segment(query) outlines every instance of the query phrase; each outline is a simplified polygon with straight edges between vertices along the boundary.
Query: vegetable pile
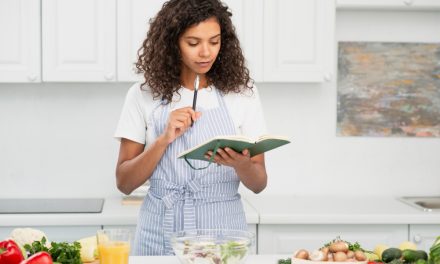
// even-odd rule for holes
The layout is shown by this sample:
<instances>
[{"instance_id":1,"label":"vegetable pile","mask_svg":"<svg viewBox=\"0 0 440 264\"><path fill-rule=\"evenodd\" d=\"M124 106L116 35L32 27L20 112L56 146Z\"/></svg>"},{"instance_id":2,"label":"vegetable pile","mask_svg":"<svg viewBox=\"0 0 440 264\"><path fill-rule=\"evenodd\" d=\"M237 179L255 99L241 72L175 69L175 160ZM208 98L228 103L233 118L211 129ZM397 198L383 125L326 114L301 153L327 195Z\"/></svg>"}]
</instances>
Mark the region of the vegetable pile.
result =
<instances>
[{"instance_id":1,"label":"vegetable pile","mask_svg":"<svg viewBox=\"0 0 440 264\"><path fill-rule=\"evenodd\" d=\"M295 252L292 258L282 259L278 261L278 264L288 264L295 263L296 260L324 261L345 262L368 261L368 264L440 264L440 235L431 246L429 254L422 250L417 250L417 246L408 240L400 244L399 247L389 247L386 245L380 244L375 247L374 251L369 251L362 248L358 242L353 244L339 238L339 237L327 243L321 248L310 253L306 250L302 249Z\"/></svg>"},{"instance_id":2,"label":"vegetable pile","mask_svg":"<svg viewBox=\"0 0 440 264\"><path fill-rule=\"evenodd\" d=\"M298 259L314 261L326 261L343 262L348 261L352 262L361 261L367 261L367 256L362 248L358 242L353 244L347 241L345 241L337 237L337 238L327 243L320 249L309 252L307 250L303 249L296 251L293 256L294 259ZM283 260L279 260L278 264L289 264L293 261L290 259Z\"/></svg>"},{"instance_id":3,"label":"vegetable pile","mask_svg":"<svg viewBox=\"0 0 440 264\"><path fill-rule=\"evenodd\" d=\"M93 261L98 259L96 237L94 236L84 238L72 243L62 242L50 242L46 239L46 235L40 230L29 228L16 228L11 233L10 238L0 242L0 264L81 264L86 261Z\"/></svg>"}]
</instances>

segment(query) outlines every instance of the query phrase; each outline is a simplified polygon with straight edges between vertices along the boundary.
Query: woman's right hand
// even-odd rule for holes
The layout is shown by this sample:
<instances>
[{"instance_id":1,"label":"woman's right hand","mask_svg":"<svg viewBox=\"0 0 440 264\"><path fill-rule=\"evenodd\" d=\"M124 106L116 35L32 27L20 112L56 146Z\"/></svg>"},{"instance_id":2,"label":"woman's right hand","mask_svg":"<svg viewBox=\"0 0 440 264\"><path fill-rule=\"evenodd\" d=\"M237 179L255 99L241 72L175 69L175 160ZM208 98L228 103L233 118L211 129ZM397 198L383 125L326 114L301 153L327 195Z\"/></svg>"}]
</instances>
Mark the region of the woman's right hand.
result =
<instances>
[{"instance_id":1,"label":"woman's right hand","mask_svg":"<svg viewBox=\"0 0 440 264\"><path fill-rule=\"evenodd\" d=\"M190 107L183 107L185 108L180 108L172 111L169 116L167 125L163 135L167 141L168 144L173 142L176 138L182 135L187 129L191 127L192 119L194 122L201 116L201 112L196 112Z\"/></svg>"}]
</instances>

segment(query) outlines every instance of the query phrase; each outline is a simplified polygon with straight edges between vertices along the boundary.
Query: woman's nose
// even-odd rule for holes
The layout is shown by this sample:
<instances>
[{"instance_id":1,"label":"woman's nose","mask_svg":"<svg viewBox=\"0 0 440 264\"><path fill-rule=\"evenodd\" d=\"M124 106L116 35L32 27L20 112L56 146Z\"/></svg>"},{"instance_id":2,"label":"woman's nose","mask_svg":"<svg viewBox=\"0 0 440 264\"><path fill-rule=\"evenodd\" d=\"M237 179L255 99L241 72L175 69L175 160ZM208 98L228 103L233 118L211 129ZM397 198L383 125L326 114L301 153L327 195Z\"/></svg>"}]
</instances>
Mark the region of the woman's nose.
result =
<instances>
[{"instance_id":1,"label":"woman's nose","mask_svg":"<svg viewBox=\"0 0 440 264\"><path fill-rule=\"evenodd\" d=\"M208 44L202 44L200 49L199 52L199 56L202 57L209 57L210 55L210 49Z\"/></svg>"}]
</instances>

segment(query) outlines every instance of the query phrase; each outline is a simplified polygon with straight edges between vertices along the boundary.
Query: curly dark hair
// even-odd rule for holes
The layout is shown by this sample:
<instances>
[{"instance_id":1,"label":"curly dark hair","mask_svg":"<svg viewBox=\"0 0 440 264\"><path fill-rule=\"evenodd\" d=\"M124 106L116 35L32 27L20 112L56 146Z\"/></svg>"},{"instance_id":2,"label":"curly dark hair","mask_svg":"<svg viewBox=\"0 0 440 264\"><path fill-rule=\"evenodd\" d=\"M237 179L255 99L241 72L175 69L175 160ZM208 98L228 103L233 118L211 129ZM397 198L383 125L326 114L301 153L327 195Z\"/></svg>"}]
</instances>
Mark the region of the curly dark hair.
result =
<instances>
[{"instance_id":1,"label":"curly dark hair","mask_svg":"<svg viewBox=\"0 0 440 264\"><path fill-rule=\"evenodd\" d=\"M253 81L250 77L235 29L230 18L232 15L227 6L218 0L169 0L163 4L162 8L155 17L149 21L150 27L147 36L138 52L138 60L136 64L137 72L144 75L145 81L141 85L142 90L147 84L150 88L154 98L160 98L170 103L174 93L180 89L181 58L178 43L179 38L187 28L215 16L220 24L221 32L221 47L215 62L206 74L208 85L212 84L224 94L231 92L239 93L247 89L252 89Z\"/></svg>"}]
</instances>

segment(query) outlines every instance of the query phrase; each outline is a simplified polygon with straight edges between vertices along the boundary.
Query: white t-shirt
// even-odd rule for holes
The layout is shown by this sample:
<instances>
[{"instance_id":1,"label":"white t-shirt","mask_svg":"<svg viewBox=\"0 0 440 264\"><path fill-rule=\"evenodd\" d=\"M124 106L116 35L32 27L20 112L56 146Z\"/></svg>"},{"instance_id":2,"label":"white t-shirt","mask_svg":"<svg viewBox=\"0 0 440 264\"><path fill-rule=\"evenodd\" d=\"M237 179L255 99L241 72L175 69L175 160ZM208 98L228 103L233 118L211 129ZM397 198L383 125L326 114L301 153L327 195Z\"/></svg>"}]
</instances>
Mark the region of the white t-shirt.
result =
<instances>
[{"instance_id":1,"label":"white t-shirt","mask_svg":"<svg viewBox=\"0 0 440 264\"><path fill-rule=\"evenodd\" d=\"M115 134L115 139L125 138L147 146L154 142L155 138L154 130L150 129L152 120L152 112L155 107L165 107L160 104L160 99L154 99L150 90L145 88L140 89L140 83L136 83L128 91L120 118ZM266 133L266 128L258 91L255 85L252 91L247 91L243 93L236 93L232 92L227 94L223 97L227 108L234 124L236 134L243 135L253 138L256 138ZM217 98L216 88L212 86L198 90L196 109L208 109L218 107L219 102ZM172 110L184 107L192 106L194 91L183 87L179 90L180 96L175 94L171 103Z\"/></svg>"}]
</instances>

